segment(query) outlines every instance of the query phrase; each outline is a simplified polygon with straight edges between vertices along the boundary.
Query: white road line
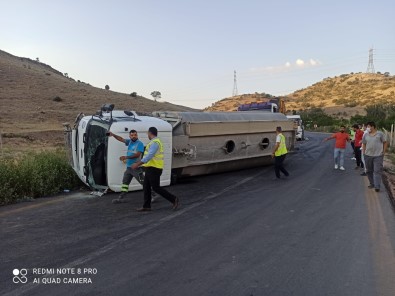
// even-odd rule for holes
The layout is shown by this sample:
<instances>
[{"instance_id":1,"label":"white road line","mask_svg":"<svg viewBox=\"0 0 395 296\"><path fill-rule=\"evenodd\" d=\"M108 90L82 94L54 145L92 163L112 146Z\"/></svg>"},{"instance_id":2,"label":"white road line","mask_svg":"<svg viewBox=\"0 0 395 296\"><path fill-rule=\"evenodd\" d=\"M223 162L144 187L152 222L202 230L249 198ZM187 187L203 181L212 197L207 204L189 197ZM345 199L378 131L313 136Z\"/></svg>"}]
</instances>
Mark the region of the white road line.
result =
<instances>
[{"instance_id":1,"label":"white road line","mask_svg":"<svg viewBox=\"0 0 395 296\"><path fill-rule=\"evenodd\" d=\"M164 223L174 219L179 216L205 203L210 200L214 199L231 190L261 175L264 171L263 170L258 173L251 176L243 179L225 188L219 192L211 194L204 199L189 206L181 209L177 211L172 214L165 217L135 232L125 236L115 241L108 244L93 252L75 260L59 268L71 268L79 266L92 260L108 252L121 244L126 242L137 237L146 233L158 227ZM18 288L3 295L4 296L17 296L39 287L37 284L29 283ZM56 275L51 276L44 276L47 278L51 277L55 277Z\"/></svg>"}]
</instances>

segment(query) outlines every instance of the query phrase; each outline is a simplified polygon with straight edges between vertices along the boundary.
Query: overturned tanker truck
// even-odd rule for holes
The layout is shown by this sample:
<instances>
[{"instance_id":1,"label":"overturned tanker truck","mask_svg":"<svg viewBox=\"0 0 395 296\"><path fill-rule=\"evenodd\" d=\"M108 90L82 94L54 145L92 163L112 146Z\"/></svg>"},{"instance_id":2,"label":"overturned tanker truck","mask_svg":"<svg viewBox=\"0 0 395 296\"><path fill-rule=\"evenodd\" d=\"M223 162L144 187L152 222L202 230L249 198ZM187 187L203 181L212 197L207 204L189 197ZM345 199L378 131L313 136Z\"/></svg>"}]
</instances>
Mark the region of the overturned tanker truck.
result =
<instances>
[{"instance_id":1,"label":"overturned tanker truck","mask_svg":"<svg viewBox=\"0 0 395 296\"><path fill-rule=\"evenodd\" d=\"M295 141L295 133L294 126L283 113L260 112L154 112L149 116L142 116L133 111L125 111L113 110L114 105L104 105L95 115L87 116L83 114L78 115L73 126L65 124L65 139L70 163L81 180L93 190L102 191L109 189L116 192L121 191L123 173L125 169L125 164L119 160L119 156L126 155L126 146L113 138L106 135L110 131L127 139L130 130L135 129L139 134L139 139L146 145L149 141L146 135L148 128L154 125L158 130L158 137L162 140L164 147L164 160L165 164L161 179L161 186L169 185L181 177L216 173L270 164L272 149L275 144L275 128L280 125L286 138L287 149L293 149ZM142 189L141 185L134 178L129 187L129 191Z\"/></svg>"}]
</instances>

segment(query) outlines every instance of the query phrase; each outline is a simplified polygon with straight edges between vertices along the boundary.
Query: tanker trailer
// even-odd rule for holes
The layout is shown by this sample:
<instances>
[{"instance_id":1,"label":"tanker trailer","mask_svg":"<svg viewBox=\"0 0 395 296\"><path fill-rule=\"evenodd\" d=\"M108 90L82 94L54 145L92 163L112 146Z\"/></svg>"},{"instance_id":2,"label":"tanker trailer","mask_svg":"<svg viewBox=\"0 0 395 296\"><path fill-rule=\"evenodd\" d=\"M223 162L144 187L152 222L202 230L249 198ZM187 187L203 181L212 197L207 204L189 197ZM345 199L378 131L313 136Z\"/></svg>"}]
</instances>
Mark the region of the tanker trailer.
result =
<instances>
[{"instance_id":1,"label":"tanker trailer","mask_svg":"<svg viewBox=\"0 0 395 296\"><path fill-rule=\"evenodd\" d=\"M272 163L271 155L276 137L275 129L278 125L282 127L288 149L292 151L295 140L295 131L292 123L281 113L259 112L153 112L155 116L171 123L173 127L172 145L173 149L172 166L172 180L184 176L192 176L230 171L252 167L267 165Z\"/></svg>"},{"instance_id":2,"label":"tanker trailer","mask_svg":"<svg viewBox=\"0 0 395 296\"><path fill-rule=\"evenodd\" d=\"M113 111L114 105L105 105L95 115L87 116L80 114L73 125L65 124L65 138L70 164L81 180L93 190L105 191L109 189L116 192L121 190L122 175L125 169L125 164L119 160L119 157L126 154L126 146L111 137L107 137L106 133L110 131L127 139L129 131L133 129L139 133L139 139L146 145L149 141L147 137L147 131L149 127L154 126L158 129L158 134L164 145L165 166L161 179L161 186L170 185L171 181L175 182L180 177L216 173L270 164L272 148L275 144L275 128L280 125L286 138L288 149L292 149L295 139L295 134L292 123L282 113L250 112L153 112L153 116L141 116L133 111ZM143 187L134 179L129 186L129 190L138 190Z\"/></svg>"}]
</instances>

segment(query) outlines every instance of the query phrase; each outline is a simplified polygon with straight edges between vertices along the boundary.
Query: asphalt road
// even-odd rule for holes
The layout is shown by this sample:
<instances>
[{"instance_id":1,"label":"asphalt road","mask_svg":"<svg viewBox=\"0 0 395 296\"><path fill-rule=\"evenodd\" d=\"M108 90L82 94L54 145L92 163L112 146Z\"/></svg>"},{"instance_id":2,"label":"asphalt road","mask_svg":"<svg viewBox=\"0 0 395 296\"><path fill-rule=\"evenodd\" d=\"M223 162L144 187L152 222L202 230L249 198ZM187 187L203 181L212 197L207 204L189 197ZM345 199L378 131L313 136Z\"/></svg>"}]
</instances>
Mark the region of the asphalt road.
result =
<instances>
[{"instance_id":1,"label":"asphalt road","mask_svg":"<svg viewBox=\"0 0 395 296\"><path fill-rule=\"evenodd\" d=\"M2 295L246 295L395 295L395 215L386 192L377 193L367 188L368 181L357 172L349 150L344 172L333 169L332 143L321 144L322 134L308 134L309 140L298 144L299 150L288 157L286 165L291 174L289 180L273 181L273 166L187 179L168 189L181 198L182 208L177 212L172 211L168 202L162 199L154 205L154 212L141 214L133 210L142 204L142 191L129 194L128 203L113 205L110 201L116 196L92 197L83 192L64 197L50 198L0 208L1 237L0 242L0 275ZM96 274L57 274L57 268L83 268L92 268ZM27 283L13 283L14 268L27 269ZM34 268L55 268L55 274L43 275L33 274ZM93 283L63 283L70 278L89 278ZM39 279L41 283L33 283L34 279ZM59 279L62 283L50 283Z\"/></svg>"}]
</instances>

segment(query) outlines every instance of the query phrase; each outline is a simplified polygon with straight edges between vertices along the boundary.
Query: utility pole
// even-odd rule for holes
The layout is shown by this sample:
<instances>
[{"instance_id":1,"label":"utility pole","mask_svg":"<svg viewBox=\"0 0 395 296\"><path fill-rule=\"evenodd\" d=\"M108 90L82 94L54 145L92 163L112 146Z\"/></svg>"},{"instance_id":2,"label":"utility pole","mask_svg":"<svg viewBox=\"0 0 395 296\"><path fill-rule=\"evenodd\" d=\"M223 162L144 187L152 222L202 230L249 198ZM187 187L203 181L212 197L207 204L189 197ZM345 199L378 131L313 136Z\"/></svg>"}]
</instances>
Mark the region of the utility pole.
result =
<instances>
[{"instance_id":1,"label":"utility pole","mask_svg":"<svg viewBox=\"0 0 395 296\"><path fill-rule=\"evenodd\" d=\"M374 52L373 47L369 49L369 60L367 69L367 73L375 73L375 71L373 61L373 55L374 57L373 50Z\"/></svg>"},{"instance_id":2,"label":"utility pole","mask_svg":"<svg viewBox=\"0 0 395 296\"><path fill-rule=\"evenodd\" d=\"M237 82L236 70L235 72L234 70L234 80L233 93L232 95L233 97L238 95Z\"/></svg>"}]
</instances>

